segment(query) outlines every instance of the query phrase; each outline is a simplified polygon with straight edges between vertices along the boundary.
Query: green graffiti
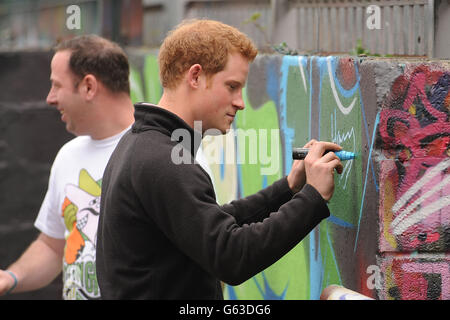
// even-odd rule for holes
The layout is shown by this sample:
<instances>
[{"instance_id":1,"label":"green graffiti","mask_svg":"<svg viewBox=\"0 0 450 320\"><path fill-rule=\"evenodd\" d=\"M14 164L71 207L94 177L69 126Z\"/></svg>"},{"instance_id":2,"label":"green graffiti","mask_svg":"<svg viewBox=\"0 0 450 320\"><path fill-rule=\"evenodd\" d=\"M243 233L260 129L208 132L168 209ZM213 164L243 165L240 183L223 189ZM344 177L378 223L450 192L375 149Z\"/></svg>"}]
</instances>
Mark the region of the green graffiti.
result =
<instances>
[{"instance_id":1,"label":"green graffiti","mask_svg":"<svg viewBox=\"0 0 450 320\"><path fill-rule=\"evenodd\" d=\"M131 99L133 103L141 102L145 102L157 104L161 97L162 93L162 88L160 84L159 77L159 69L156 56L151 54L149 54L144 57L144 65L143 70L137 70L134 66L130 65L130 75L129 79L130 83L130 93ZM144 81L142 79L142 73L143 77Z\"/></svg>"},{"instance_id":2,"label":"green graffiti","mask_svg":"<svg viewBox=\"0 0 450 320\"><path fill-rule=\"evenodd\" d=\"M140 74L135 68L131 66L130 69L130 93L131 99L133 103L141 102L145 101L143 89L142 90L143 86Z\"/></svg>"},{"instance_id":3,"label":"green graffiti","mask_svg":"<svg viewBox=\"0 0 450 320\"><path fill-rule=\"evenodd\" d=\"M356 65L346 70L335 71L339 62L339 58L328 59L321 62L322 74L321 89L319 98L320 104L320 110L319 127L321 140L332 141L342 146L344 150L352 151L358 155L362 154L361 99ZM342 284L339 264L334 252L347 252L351 244L334 244L333 240L354 235L357 227L362 197L362 182L363 166L361 155L353 160L343 162L344 168L342 175L335 175L335 188L333 197L329 204L331 217L320 224L320 249L322 256L322 262L323 274L321 290L331 284ZM345 73L347 77L353 78L353 82L348 89L344 89L336 75Z\"/></svg>"},{"instance_id":4,"label":"green graffiti","mask_svg":"<svg viewBox=\"0 0 450 320\"><path fill-rule=\"evenodd\" d=\"M243 111L238 112L236 119L237 140L239 156L240 170L240 183L242 196L250 195L271 184L282 177L282 152L277 110L274 101L270 100L266 102L257 109L253 108L248 99L246 89L243 89L243 96L246 107ZM293 273L291 260L292 262L300 258L303 262L305 251L300 244L294 249L273 265L264 271L264 278L261 273L249 280L238 286L233 287L234 293L238 299L263 299L269 297L282 296L288 285L296 290L300 290L297 280L292 278ZM258 133L267 134L267 148L261 152L274 150L273 144L276 144L276 152L271 154L272 168L276 167L277 169L275 173L267 175L261 175L261 169L267 168L267 165L262 164L259 157L261 150L261 135ZM251 137L251 132L255 133L257 137L257 142ZM227 289L225 292L225 298L230 298ZM272 139L273 137L270 132L276 133L276 139ZM252 163L256 155L257 163Z\"/></svg>"},{"instance_id":5,"label":"green graffiti","mask_svg":"<svg viewBox=\"0 0 450 320\"><path fill-rule=\"evenodd\" d=\"M250 195L255 193L265 186L269 185L280 178L282 173L281 154L281 146L280 133L278 125L278 116L274 101L268 101L256 111L251 105L247 98L246 89L243 89L243 97L246 108L242 111L238 112L236 118L238 157L238 163L240 163L242 196ZM273 168L278 168L275 173L264 175L264 171L272 171L266 170L269 166ZM263 143L266 137L267 144ZM277 152L270 152L275 149Z\"/></svg>"},{"instance_id":6,"label":"green graffiti","mask_svg":"<svg viewBox=\"0 0 450 320\"><path fill-rule=\"evenodd\" d=\"M305 73L306 71L302 64L298 66L290 66L287 77L286 100L286 113L287 115L286 120L288 128L295 128L294 140L292 142L292 147L302 147L311 139L310 104L309 98L311 89L310 87L309 78Z\"/></svg>"},{"instance_id":7,"label":"green graffiti","mask_svg":"<svg viewBox=\"0 0 450 320\"><path fill-rule=\"evenodd\" d=\"M335 72L330 73L328 69L323 77L320 95L320 140L332 141L342 146L344 150L351 151L359 155L362 155L361 120L361 98L359 94L359 90L353 90L358 88L357 82L351 90L339 89L339 82L338 78L334 76ZM344 172L340 175L336 175L335 180L335 191L329 207L333 215L354 226L357 224L359 206L361 202L362 188L362 161L360 156L355 159L356 160L343 162L344 168Z\"/></svg>"},{"instance_id":8,"label":"green graffiti","mask_svg":"<svg viewBox=\"0 0 450 320\"><path fill-rule=\"evenodd\" d=\"M145 58L144 70L145 88L146 102L157 104L161 98L162 92L162 88L160 84L159 77L159 68L156 56L152 55L147 55Z\"/></svg>"}]
</instances>

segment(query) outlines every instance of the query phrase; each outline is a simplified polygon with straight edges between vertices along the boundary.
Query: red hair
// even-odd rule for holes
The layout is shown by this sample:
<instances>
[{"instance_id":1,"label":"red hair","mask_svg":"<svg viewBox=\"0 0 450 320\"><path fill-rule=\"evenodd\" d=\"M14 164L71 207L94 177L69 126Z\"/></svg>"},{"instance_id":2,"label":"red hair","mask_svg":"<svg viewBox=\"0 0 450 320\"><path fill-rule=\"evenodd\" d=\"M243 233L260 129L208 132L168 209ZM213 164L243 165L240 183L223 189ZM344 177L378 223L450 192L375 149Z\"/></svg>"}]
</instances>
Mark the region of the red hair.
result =
<instances>
[{"instance_id":1,"label":"red hair","mask_svg":"<svg viewBox=\"0 0 450 320\"><path fill-rule=\"evenodd\" d=\"M164 88L175 88L179 83L185 72L194 64L200 64L207 76L211 76L223 70L227 63L229 54L238 52L249 61L253 61L257 54L257 50L251 39L237 29L233 27L217 21L209 20L189 20L184 21L168 34L159 51L158 59L160 70L160 77L161 83Z\"/></svg>"}]
</instances>

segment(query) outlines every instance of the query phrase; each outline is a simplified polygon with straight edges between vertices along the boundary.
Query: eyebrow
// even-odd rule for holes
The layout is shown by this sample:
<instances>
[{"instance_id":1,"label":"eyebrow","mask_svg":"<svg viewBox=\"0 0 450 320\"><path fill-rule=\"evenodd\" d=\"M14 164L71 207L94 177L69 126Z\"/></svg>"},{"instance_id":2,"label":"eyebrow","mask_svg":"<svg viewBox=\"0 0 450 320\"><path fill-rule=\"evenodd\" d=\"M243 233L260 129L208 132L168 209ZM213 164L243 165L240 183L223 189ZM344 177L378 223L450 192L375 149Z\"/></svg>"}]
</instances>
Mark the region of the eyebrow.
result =
<instances>
[{"instance_id":1,"label":"eyebrow","mask_svg":"<svg viewBox=\"0 0 450 320\"><path fill-rule=\"evenodd\" d=\"M240 81L234 80L228 80L227 79L226 84L231 84L236 85L242 87L246 86L245 85L245 83L241 83Z\"/></svg>"},{"instance_id":2,"label":"eyebrow","mask_svg":"<svg viewBox=\"0 0 450 320\"><path fill-rule=\"evenodd\" d=\"M54 78L50 77L50 79L49 79L51 84L55 85L59 85L61 82Z\"/></svg>"}]
</instances>

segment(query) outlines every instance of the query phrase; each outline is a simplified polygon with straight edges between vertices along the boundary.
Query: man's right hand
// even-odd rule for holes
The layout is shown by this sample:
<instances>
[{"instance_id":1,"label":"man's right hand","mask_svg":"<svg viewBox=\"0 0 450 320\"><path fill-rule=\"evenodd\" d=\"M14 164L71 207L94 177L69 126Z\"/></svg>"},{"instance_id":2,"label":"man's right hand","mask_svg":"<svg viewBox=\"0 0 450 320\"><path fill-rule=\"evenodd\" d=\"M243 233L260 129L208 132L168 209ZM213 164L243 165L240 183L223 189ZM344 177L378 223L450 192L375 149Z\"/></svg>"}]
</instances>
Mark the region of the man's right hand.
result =
<instances>
[{"instance_id":1,"label":"man's right hand","mask_svg":"<svg viewBox=\"0 0 450 320\"><path fill-rule=\"evenodd\" d=\"M20 257L17 261L10 265L7 269L14 273L18 279L18 285L12 292L24 292L39 289L49 284L62 270L62 261L64 254L65 239L52 238L41 232L37 239L31 243L31 244ZM14 278L6 271L0 269L0 295L6 294L14 284Z\"/></svg>"},{"instance_id":2,"label":"man's right hand","mask_svg":"<svg viewBox=\"0 0 450 320\"><path fill-rule=\"evenodd\" d=\"M321 195L325 201L329 201L333 195L334 189L334 170L341 174L343 170L343 166L339 158L332 151L324 154L327 150L338 151L342 149L339 145L329 142L323 142L319 141L313 143L310 147L308 154L305 159L306 182L315 188Z\"/></svg>"},{"instance_id":3,"label":"man's right hand","mask_svg":"<svg viewBox=\"0 0 450 320\"><path fill-rule=\"evenodd\" d=\"M5 295L13 286L15 281L11 275L7 272L3 270L0 270L0 296Z\"/></svg>"}]
</instances>

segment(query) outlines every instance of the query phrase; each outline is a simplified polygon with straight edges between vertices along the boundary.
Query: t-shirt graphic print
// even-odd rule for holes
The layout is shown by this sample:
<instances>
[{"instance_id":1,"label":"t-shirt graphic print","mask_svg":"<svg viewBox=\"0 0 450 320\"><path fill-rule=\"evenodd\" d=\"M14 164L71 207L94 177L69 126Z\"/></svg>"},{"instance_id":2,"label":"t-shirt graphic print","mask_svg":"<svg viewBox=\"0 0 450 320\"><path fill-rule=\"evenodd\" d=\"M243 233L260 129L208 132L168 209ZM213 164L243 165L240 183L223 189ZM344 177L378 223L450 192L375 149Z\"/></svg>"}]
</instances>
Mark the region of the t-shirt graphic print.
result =
<instances>
[{"instance_id":1,"label":"t-shirt graphic print","mask_svg":"<svg viewBox=\"0 0 450 320\"><path fill-rule=\"evenodd\" d=\"M67 184L65 188L65 198L62 207L62 214L68 233L64 255L63 268L64 285L63 294L65 299L96 299L100 298L100 292L97 282L95 266L95 255L97 230L100 208L101 181L95 181L86 170L82 169L79 176L79 185Z\"/></svg>"}]
</instances>

